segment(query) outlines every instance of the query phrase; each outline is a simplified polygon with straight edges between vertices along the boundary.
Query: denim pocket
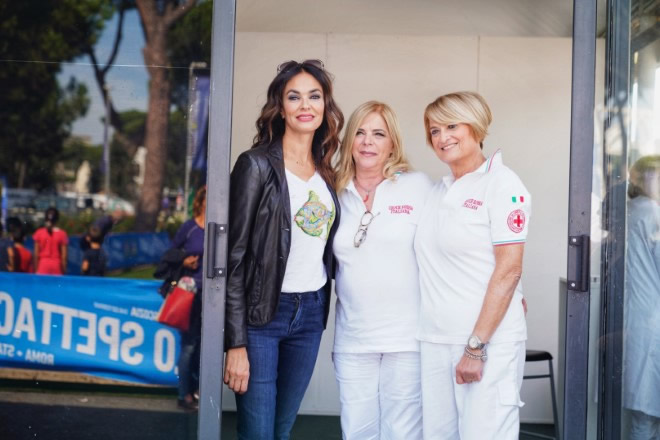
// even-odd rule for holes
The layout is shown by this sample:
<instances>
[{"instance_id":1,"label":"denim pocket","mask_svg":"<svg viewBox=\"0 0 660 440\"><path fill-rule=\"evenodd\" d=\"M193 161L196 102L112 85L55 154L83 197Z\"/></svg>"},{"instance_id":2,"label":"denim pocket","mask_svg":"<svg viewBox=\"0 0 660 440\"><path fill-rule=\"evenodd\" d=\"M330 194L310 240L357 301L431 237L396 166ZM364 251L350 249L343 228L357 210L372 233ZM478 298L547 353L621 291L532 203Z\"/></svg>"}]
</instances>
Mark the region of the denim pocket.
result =
<instances>
[{"instance_id":1,"label":"denim pocket","mask_svg":"<svg viewBox=\"0 0 660 440\"><path fill-rule=\"evenodd\" d=\"M328 296L330 296L326 294L324 287L315 292L316 302L320 305L324 307L326 306L328 300Z\"/></svg>"}]
</instances>

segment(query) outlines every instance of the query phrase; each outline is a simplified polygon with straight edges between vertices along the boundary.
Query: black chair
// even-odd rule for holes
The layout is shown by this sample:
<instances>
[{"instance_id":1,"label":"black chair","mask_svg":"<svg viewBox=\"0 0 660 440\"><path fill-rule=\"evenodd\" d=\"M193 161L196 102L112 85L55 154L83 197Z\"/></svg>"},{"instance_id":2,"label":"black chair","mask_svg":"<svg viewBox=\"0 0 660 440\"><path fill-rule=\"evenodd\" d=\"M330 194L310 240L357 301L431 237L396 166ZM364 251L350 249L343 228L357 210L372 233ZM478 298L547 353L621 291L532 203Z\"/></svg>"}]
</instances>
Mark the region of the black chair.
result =
<instances>
[{"instance_id":1,"label":"black chair","mask_svg":"<svg viewBox=\"0 0 660 440\"><path fill-rule=\"evenodd\" d=\"M540 438L560 440L557 406L555 388L553 368L552 362L553 358L551 354L546 351L526 350L526 362L533 362L548 361L548 373L539 375L527 375L523 376L523 379L533 379L550 378L550 383L554 424L554 429L555 437L533 432L521 430L519 433Z\"/></svg>"}]
</instances>

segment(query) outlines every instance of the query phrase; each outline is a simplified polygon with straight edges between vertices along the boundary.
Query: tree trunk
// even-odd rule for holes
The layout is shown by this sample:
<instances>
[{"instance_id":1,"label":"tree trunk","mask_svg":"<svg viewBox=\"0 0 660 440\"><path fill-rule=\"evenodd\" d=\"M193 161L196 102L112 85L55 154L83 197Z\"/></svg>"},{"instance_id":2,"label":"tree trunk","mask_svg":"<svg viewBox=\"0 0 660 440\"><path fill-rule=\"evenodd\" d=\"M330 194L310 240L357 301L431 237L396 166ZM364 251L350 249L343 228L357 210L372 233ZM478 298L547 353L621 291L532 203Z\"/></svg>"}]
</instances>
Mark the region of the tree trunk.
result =
<instances>
[{"instance_id":1,"label":"tree trunk","mask_svg":"<svg viewBox=\"0 0 660 440\"><path fill-rule=\"evenodd\" d=\"M155 230L161 202L167 153L167 139L169 116L171 83L168 75L169 59L167 55L167 36L169 28L174 22L182 17L195 4L197 0L187 0L179 5L176 1L166 1L163 13L159 13L154 0L136 0L136 5L139 11L146 40L143 55L150 77L148 110L145 131L145 147L147 151L145 162L145 176L139 200L135 227L137 231L146 232Z\"/></svg>"},{"instance_id":2,"label":"tree trunk","mask_svg":"<svg viewBox=\"0 0 660 440\"><path fill-rule=\"evenodd\" d=\"M161 37L144 48L145 58L158 59L163 62L156 62L149 68L150 72L149 98L145 132L145 147L147 151L145 163L145 175L139 201L136 222L136 229L143 232L155 230L157 219L161 204L165 167L167 156L167 140L171 85L167 70L161 67L153 67L153 65L162 66L167 65L165 46L165 32ZM148 51L153 51L153 55L147 55Z\"/></svg>"}]
</instances>

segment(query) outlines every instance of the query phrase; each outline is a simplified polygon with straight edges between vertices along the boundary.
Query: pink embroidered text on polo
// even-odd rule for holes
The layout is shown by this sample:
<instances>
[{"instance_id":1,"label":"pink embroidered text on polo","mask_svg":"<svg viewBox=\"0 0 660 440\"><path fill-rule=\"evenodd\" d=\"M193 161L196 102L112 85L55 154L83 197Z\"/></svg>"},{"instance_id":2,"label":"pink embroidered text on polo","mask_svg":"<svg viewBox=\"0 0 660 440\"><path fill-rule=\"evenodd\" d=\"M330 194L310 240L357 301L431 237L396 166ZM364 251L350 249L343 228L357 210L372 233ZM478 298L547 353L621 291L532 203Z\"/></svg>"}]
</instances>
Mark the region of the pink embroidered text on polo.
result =
<instances>
[{"instance_id":1,"label":"pink embroidered text on polo","mask_svg":"<svg viewBox=\"0 0 660 440\"><path fill-rule=\"evenodd\" d=\"M391 214L411 214L414 208L410 205L390 205L388 208Z\"/></svg>"},{"instance_id":2,"label":"pink embroidered text on polo","mask_svg":"<svg viewBox=\"0 0 660 440\"><path fill-rule=\"evenodd\" d=\"M478 200L473 199L469 198L471 199L468 199L464 202L463 207L470 208L468 209L476 210L481 206L483 205L483 202Z\"/></svg>"}]
</instances>

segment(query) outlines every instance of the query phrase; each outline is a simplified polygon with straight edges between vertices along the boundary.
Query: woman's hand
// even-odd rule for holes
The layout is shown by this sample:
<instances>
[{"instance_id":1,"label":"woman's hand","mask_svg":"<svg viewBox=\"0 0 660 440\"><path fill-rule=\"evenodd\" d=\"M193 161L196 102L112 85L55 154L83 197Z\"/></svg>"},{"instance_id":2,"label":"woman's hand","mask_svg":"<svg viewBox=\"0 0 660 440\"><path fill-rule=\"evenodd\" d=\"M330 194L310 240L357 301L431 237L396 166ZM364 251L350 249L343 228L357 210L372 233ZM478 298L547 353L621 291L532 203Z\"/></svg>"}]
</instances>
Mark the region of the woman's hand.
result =
<instances>
[{"instance_id":1,"label":"woman's hand","mask_svg":"<svg viewBox=\"0 0 660 440\"><path fill-rule=\"evenodd\" d=\"M249 363L247 353L247 349L243 347L228 349L225 360L224 383L227 384L230 389L239 394L243 394L247 391L249 375Z\"/></svg>"},{"instance_id":2,"label":"woman's hand","mask_svg":"<svg viewBox=\"0 0 660 440\"><path fill-rule=\"evenodd\" d=\"M199 262L199 256L197 255L193 255L186 257L183 261L183 266L187 268L188 269L195 270L198 268Z\"/></svg>"},{"instance_id":3,"label":"woman's hand","mask_svg":"<svg viewBox=\"0 0 660 440\"><path fill-rule=\"evenodd\" d=\"M456 384L468 384L474 382L478 382L481 380L483 371L483 361L469 358L463 355L456 368ZM475 353L479 351L475 351Z\"/></svg>"}]
</instances>

